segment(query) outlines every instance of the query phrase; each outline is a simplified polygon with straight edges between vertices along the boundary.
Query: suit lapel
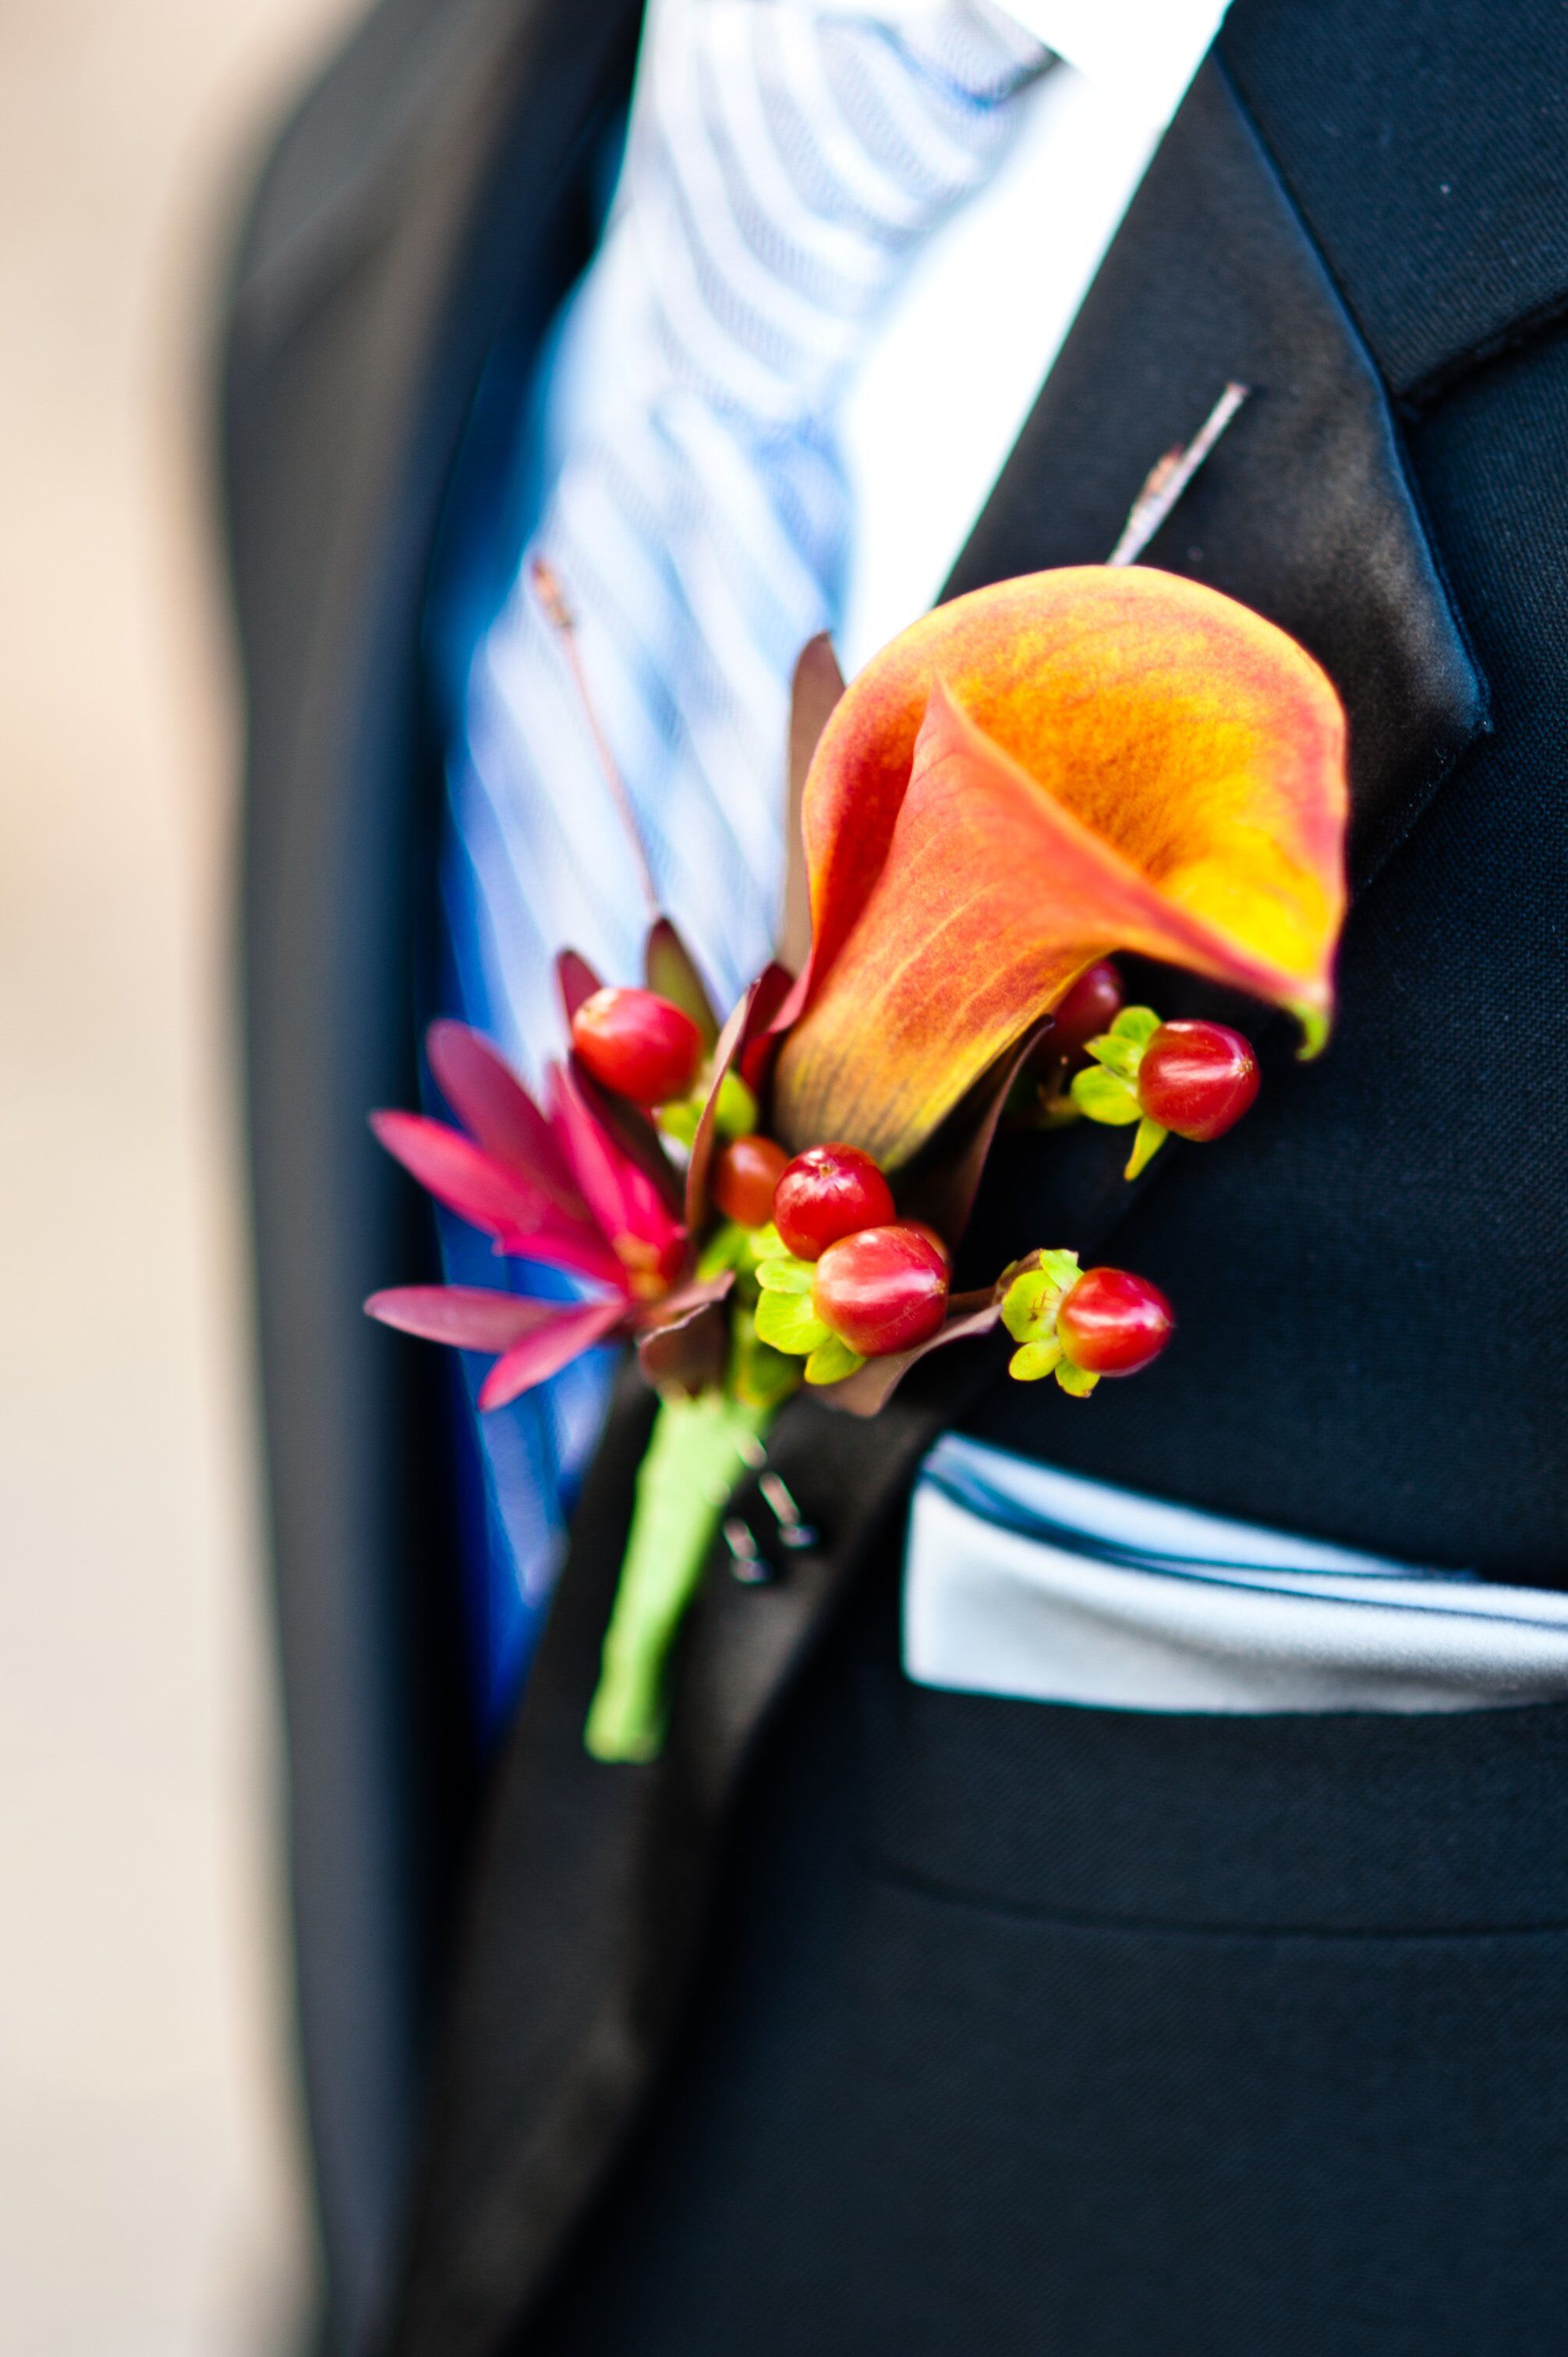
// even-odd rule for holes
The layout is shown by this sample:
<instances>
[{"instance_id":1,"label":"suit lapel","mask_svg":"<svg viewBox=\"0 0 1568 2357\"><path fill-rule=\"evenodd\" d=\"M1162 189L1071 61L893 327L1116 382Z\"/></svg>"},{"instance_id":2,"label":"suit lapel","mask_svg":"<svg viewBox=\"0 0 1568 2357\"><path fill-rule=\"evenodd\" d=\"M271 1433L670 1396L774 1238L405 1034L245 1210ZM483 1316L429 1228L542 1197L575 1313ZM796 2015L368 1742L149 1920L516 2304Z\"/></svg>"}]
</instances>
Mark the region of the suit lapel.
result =
<instances>
[{"instance_id":1,"label":"suit lapel","mask_svg":"<svg viewBox=\"0 0 1568 2357\"><path fill-rule=\"evenodd\" d=\"M1417 510L1387 398L1365 347L1217 58L1208 59L1173 123L948 587L950 595L1036 567L1100 561L1112 546L1145 473L1161 450L1190 437L1230 379L1249 384L1251 395L1141 561L1208 582L1277 621L1317 656L1339 689L1350 716L1353 872L1362 885L1413 823L1453 761L1486 724L1486 694Z\"/></svg>"},{"instance_id":2,"label":"suit lapel","mask_svg":"<svg viewBox=\"0 0 1568 2357\"><path fill-rule=\"evenodd\" d=\"M455 1990L397 2332L396 2357L487 2357L502 2347L561 2264L648 2091L678 2018L716 1860L749 1758L802 1664L822 1643L930 1439L994 1376L993 1361L972 1349L930 1362L876 1422L862 1426L802 1397L779 1419L768 1452L822 1538L770 1587L739 1588L715 1558L682 1642L670 1746L646 1769L606 1768L585 1759L579 1738L618 1561L647 1404L623 1397L580 1521L557 1605L500 1781ZM1379 382L1313 248L1218 67L1208 67L1174 125L951 581L952 592L1041 566L1103 558L1155 455L1195 428L1229 377L1252 382L1256 395L1147 555L1240 597L1300 636L1339 681L1352 716L1357 867L1363 877L1385 856L1484 719L1484 694L1416 513ZM1131 1200L1100 1153L1066 1212L1072 1242L1095 1250ZM767 1555L772 1521L753 1480L735 1501Z\"/></svg>"}]
</instances>

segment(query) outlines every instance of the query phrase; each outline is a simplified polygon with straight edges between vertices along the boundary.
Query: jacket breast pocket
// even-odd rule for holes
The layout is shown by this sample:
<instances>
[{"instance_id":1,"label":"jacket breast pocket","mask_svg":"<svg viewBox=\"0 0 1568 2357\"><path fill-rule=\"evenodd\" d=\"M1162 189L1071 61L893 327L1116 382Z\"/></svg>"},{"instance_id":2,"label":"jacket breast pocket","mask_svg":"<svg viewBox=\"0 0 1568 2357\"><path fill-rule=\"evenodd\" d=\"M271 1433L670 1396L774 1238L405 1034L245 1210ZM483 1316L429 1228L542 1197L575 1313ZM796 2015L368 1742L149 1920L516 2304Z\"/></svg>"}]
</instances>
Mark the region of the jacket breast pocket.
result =
<instances>
[{"instance_id":1,"label":"jacket breast pocket","mask_svg":"<svg viewBox=\"0 0 1568 2357\"><path fill-rule=\"evenodd\" d=\"M934 2287L962 2253L980 2347L1071 2349L1075 2356L1279 2357L1541 2357L1558 2345L1568 2256L1561 2227L1568 2180L1568 1704L1347 1709L1114 1707L921 1684L886 1652L862 1662L858 1692L860 1879L846 1945L846 2038L865 2099L854 2133L871 2149L908 2148L943 2189L932 2245L908 2261Z\"/></svg>"}]
</instances>

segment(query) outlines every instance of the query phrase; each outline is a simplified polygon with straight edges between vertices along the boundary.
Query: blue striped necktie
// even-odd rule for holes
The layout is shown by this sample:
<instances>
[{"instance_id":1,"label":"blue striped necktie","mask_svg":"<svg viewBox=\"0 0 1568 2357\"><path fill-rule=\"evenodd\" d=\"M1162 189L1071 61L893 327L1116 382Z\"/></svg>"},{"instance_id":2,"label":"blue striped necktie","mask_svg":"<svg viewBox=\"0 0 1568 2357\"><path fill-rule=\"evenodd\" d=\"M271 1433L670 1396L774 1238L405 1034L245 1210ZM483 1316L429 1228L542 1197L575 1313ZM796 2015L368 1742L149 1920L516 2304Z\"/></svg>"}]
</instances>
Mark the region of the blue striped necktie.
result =
<instances>
[{"instance_id":1,"label":"blue striped necktie","mask_svg":"<svg viewBox=\"0 0 1568 2357\"><path fill-rule=\"evenodd\" d=\"M628 794L660 904L675 919L726 1007L769 954L783 880L782 784L790 673L804 640L836 621L851 518L833 430L834 405L878 311L923 238L995 168L1016 118L1015 97L1049 60L1036 40L985 0L850 6L832 0L651 0L624 167L599 254L564 320L541 413L537 465L544 502L510 594L475 651L451 765L446 896L464 1010L533 1076L562 1043L552 962L570 943L610 979L638 979L648 899L569 663L532 586L532 559L544 557L567 591L596 714ZM554 1386L482 1425L491 1523L525 1591L543 1589L558 1544L561 1488L593 1428L599 1383L587 1377Z\"/></svg>"}]
</instances>

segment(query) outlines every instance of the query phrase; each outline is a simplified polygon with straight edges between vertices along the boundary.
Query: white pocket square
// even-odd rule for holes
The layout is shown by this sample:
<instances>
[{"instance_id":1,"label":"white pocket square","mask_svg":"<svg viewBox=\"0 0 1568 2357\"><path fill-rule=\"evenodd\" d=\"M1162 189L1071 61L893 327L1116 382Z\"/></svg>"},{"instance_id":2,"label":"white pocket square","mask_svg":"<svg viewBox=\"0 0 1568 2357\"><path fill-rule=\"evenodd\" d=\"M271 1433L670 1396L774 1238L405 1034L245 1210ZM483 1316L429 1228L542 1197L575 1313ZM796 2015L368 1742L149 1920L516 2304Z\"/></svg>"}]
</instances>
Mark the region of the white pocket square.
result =
<instances>
[{"instance_id":1,"label":"white pocket square","mask_svg":"<svg viewBox=\"0 0 1568 2357\"><path fill-rule=\"evenodd\" d=\"M904 1578L903 1662L908 1677L922 1685L1058 1703L1163 1712L1455 1711L1551 1701L1568 1696L1568 1598L1552 1591L1510 1587L1358 1554L1143 1497L949 1435L927 1457L914 1495Z\"/></svg>"}]
</instances>

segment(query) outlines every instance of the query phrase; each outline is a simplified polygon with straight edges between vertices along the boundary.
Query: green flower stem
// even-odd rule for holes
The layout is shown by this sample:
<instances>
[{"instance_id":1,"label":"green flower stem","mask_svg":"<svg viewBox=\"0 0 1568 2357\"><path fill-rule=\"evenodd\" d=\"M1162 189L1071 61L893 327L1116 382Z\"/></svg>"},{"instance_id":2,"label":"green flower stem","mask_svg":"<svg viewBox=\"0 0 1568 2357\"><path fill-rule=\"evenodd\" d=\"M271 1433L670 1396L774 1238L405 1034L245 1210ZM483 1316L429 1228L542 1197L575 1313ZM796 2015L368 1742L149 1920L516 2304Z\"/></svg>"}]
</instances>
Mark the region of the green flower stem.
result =
<instances>
[{"instance_id":1,"label":"green flower stem","mask_svg":"<svg viewBox=\"0 0 1568 2357\"><path fill-rule=\"evenodd\" d=\"M772 1419L775 1405L749 1406L714 1391L693 1399L675 1398L662 1402L637 1480L631 1525L602 1654L600 1675L584 1730L588 1753L605 1761L641 1761L658 1756L664 1732L665 1664L730 1497Z\"/></svg>"}]
</instances>

